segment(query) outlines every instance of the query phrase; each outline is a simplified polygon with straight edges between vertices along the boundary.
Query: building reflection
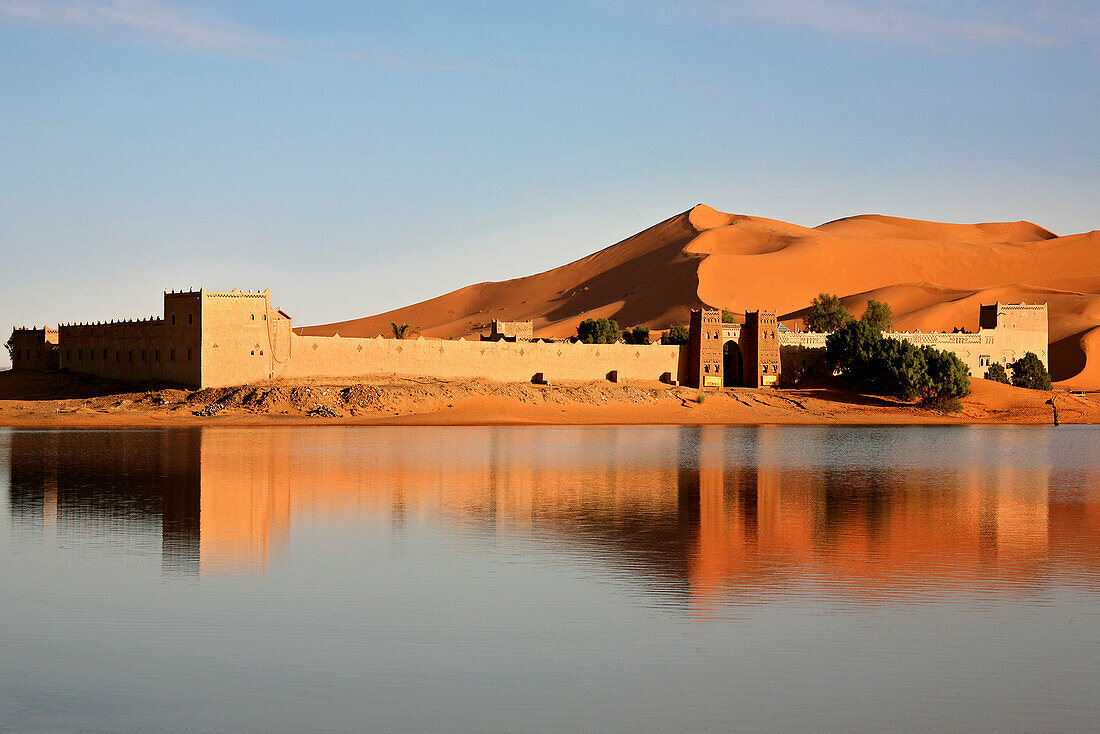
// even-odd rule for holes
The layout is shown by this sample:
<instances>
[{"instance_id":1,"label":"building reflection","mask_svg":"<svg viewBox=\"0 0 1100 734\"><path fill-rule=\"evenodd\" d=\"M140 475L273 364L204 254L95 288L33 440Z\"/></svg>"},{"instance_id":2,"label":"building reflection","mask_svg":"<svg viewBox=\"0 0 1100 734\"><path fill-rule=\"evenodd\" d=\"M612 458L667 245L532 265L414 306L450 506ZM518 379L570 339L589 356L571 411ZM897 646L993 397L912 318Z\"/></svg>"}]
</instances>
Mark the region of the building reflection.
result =
<instances>
[{"instance_id":1,"label":"building reflection","mask_svg":"<svg viewBox=\"0 0 1100 734\"><path fill-rule=\"evenodd\" d=\"M389 532L403 533L431 523L478 540L540 543L656 592L674 595L703 608L743 592L799 581L828 582L832 588L873 596L961 583L1011 580L1025 589L1059 570L1100 567L1100 503L1094 495L1057 492L1051 485L1050 460L1042 456L1049 434L1036 434L1038 461L1010 461L1013 448L995 445L1006 434L977 430L951 433L953 456L934 462L917 459L911 432L883 430L865 442L853 441L844 428L692 427L677 429L584 428L416 429L202 429L162 432L16 432L11 434L10 503L13 520L26 531L57 533L59 538L97 535L120 542L160 540L162 568L172 573L260 572L279 560L291 543L291 522L334 527L357 518L383 520Z\"/></svg>"}]
</instances>

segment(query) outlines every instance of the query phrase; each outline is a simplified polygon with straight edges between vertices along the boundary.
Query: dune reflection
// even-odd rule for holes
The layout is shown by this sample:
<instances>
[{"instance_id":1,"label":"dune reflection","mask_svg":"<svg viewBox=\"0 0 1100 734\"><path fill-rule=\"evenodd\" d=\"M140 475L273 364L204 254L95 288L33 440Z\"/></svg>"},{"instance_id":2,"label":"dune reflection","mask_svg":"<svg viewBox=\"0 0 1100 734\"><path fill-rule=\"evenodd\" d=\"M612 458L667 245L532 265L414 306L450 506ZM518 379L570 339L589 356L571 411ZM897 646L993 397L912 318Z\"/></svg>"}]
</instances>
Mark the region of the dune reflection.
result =
<instances>
[{"instance_id":1,"label":"dune reflection","mask_svg":"<svg viewBox=\"0 0 1100 734\"><path fill-rule=\"evenodd\" d=\"M496 542L543 544L557 554L597 566L657 593L676 595L704 608L737 594L755 594L790 582L827 582L833 588L866 595L921 594L956 583L1032 586L1059 570L1088 569L1093 580L1100 558L1100 502L1094 493L1065 493L1052 486L1049 433L1018 434L975 429L943 434L918 429L865 431L829 428L509 428L476 429L203 429L168 432L17 432L12 435L10 500L13 517L23 528L66 535L99 534L118 539L159 536L164 570L193 573L258 572L277 562L292 544L292 520L336 527L355 518L384 519L392 528L434 527Z\"/></svg>"}]
</instances>

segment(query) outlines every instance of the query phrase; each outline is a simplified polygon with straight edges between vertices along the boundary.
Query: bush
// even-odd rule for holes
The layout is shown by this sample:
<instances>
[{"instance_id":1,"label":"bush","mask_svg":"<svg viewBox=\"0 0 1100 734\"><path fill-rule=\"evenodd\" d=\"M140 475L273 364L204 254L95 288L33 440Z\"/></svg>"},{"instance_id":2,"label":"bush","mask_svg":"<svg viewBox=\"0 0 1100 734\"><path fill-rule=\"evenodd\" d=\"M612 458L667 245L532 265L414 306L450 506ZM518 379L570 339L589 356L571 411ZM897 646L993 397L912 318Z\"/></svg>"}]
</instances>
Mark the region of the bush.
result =
<instances>
[{"instance_id":1,"label":"bush","mask_svg":"<svg viewBox=\"0 0 1100 734\"><path fill-rule=\"evenodd\" d=\"M1036 354L1029 352L1019 359L1009 364L1012 373L1011 384L1018 387L1042 390L1051 390L1051 380L1046 368Z\"/></svg>"},{"instance_id":2,"label":"bush","mask_svg":"<svg viewBox=\"0 0 1100 734\"><path fill-rule=\"evenodd\" d=\"M994 363L989 366L984 376L984 379L1004 384L1011 384L1011 383L1004 366L999 363Z\"/></svg>"},{"instance_id":3,"label":"bush","mask_svg":"<svg viewBox=\"0 0 1100 734\"><path fill-rule=\"evenodd\" d=\"M822 293L817 297L813 299L806 317L806 323L809 330L820 333L836 331L852 320L851 314L836 295Z\"/></svg>"},{"instance_id":4,"label":"bush","mask_svg":"<svg viewBox=\"0 0 1100 734\"><path fill-rule=\"evenodd\" d=\"M866 310L860 320L880 331L889 331L892 327L892 311L889 305L883 302L872 299L868 301Z\"/></svg>"},{"instance_id":5,"label":"bush","mask_svg":"<svg viewBox=\"0 0 1100 734\"><path fill-rule=\"evenodd\" d=\"M661 337L661 344L668 345L678 345L687 344L690 336L688 327L683 325L674 325Z\"/></svg>"},{"instance_id":6,"label":"bush","mask_svg":"<svg viewBox=\"0 0 1100 734\"><path fill-rule=\"evenodd\" d=\"M737 323L736 318L734 312L727 310L722 310L722 323L729 324Z\"/></svg>"},{"instance_id":7,"label":"bush","mask_svg":"<svg viewBox=\"0 0 1100 734\"><path fill-rule=\"evenodd\" d=\"M648 327L641 325L636 325L631 330L623 332L623 339L627 344L648 345L650 342L650 331Z\"/></svg>"},{"instance_id":8,"label":"bush","mask_svg":"<svg viewBox=\"0 0 1100 734\"><path fill-rule=\"evenodd\" d=\"M927 397L921 400L921 407L943 413L955 413L959 412L964 408L958 397Z\"/></svg>"},{"instance_id":9,"label":"bush","mask_svg":"<svg viewBox=\"0 0 1100 734\"><path fill-rule=\"evenodd\" d=\"M700 405L704 403L706 398L706 394L702 392L698 392L695 398L695 402Z\"/></svg>"},{"instance_id":10,"label":"bush","mask_svg":"<svg viewBox=\"0 0 1100 734\"><path fill-rule=\"evenodd\" d=\"M593 319L589 318L581 322L578 327L578 335L580 342L588 344L605 344L616 343L622 339L622 333L616 321L605 318Z\"/></svg>"},{"instance_id":11,"label":"bush","mask_svg":"<svg viewBox=\"0 0 1100 734\"><path fill-rule=\"evenodd\" d=\"M835 371L875 392L893 395L907 401L923 398L929 400L938 400L969 395L970 384L965 364L953 354L928 347L919 348L907 342L884 337L881 331L863 320L850 322L826 338L826 361Z\"/></svg>"},{"instance_id":12,"label":"bush","mask_svg":"<svg viewBox=\"0 0 1100 734\"><path fill-rule=\"evenodd\" d=\"M938 350L932 347L926 346L921 349L925 356L930 384L927 395L937 398L964 397L970 393L969 371L964 362L951 352Z\"/></svg>"}]
</instances>

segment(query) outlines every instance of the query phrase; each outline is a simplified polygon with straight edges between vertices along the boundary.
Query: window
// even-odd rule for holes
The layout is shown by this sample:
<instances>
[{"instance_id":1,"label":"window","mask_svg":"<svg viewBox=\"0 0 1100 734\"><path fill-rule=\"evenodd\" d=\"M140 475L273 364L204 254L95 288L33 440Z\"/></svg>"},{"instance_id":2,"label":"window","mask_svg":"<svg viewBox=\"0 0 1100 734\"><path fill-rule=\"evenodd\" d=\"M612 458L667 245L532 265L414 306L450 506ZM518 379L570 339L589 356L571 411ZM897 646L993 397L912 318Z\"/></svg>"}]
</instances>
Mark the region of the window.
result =
<instances>
[{"instance_id":1,"label":"window","mask_svg":"<svg viewBox=\"0 0 1100 734\"><path fill-rule=\"evenodd\" d=\"M160 362L159 351L160 350L155 350L154 353L154 361Z\"/></svg>"},{"instance_id":2,"label":"window","mask_svg":"<svg viewBox=\"0 0 1100 734\"><path fill-rule=\"evenodd\" d=\"M255 318L255 314L251 314L251 320L253 321L257 320Z\"/></svg>"},{"instance_id":3,"label":"window","mask_svg":"<svg viewBox=\"0 0 1100 734\"><path fill-rule=\"evenodd\" d=\"M169 357L169 361L174 362L175 358L175 351L174 349L170 349Z\"/></svg>"},{"instance_id":4,"label":"window","mask_svg":"<svg viewBox=\"0 0 1100 734\"><path fill-rule=\"evenodd\" d=\"M142 349L141 352L141 357L140 357L142 362L145 362L147 354L145 349Z\"/></svg>"},{"instance_id":5,"label":"window","mask_svg":"<svg viewBox=\"0 0 1100 734\"><path fill-rule=\"evenodd\" d=\"M105 348L101 351L103 352L103 357L104 361L108 360L109 356L108 355L108 350L109 349Z\"/></svg>"},{"instance_id":6,"label":"window","mask_svg":"<svg viewBox=\"0 0 1100 734\"><path fill-rule=\"evenodd\" d=\"M991 365L991 360L989 355L981 355L979 358L979 367L987 367Z\"/></svg>"},{"instance_id":7,"label":"window","mask_svg":"<svg viewBox=\"0 0 1100 734\"><path fill-rule=\"evenodd\" d=\"M255 350L251 350L250 354L252 355L250 356L255 356Z\"/></svg>"},{"instance_id":8,"label":"window","mask_svg":"<svg viewBox=\"0 0 1100 734\"><path fill-rule=\"evenodd\" d=\"M192 361L192 349L189 348L187 351L187 361Z\"/></svg>"},{"instance_id":9,"label":"window","mask_svg":"<svg viewBox=\"0 0 1100 734\"><path fill-rule=\"evenodd\" d=\"M266 321L267 321L268 318L266 313L263 316L263 320Z\"/></svg>"},{"instance_id":10,"label":"window","mask_svg":"<svg viewBox=\"0 0 1100 734\"><path fill-rule=\"evenodd\" d=\"M116 350L116 363L119 363L121 360L121 354L120 350Z\"/></svg>"},{"instance_id":11,"label":"window","mask_svg":"<svg viewBox=\"0 0 1100 734\"><path fill-rule=\"evenodd\" d=\"M171 324L173 327L176 323L176 318L175 314L172 314L171 317Z\"/></svg>"},{"instance_id":12,"label":"window","mask_svg":"<svg viewBox=\"0 0 1100 734\"><path fill-rule=\"evenodd\" d=\"M66 352L66 361L71 361L71 349L67 349Z\"/></svg>"},{"instance_id":13,"label":"window","mask_svg":"<svg viewBox=\"0 0 1100 734\"><path fill-rule=\"evenodd\" d=\"M132 363L134 360L134 354L133 350L129 350L128 353L128 361Z\"/></svg>"},{"instance_id":14,"label":"window","mask_svg":"<svg viewBox=\"0 0 1100 734\"><path fill-rule=\"evenodd\" d=\"M193 314L188 314L188 324L191 325L193 324Z\"/></svg>"},{"instance_id":15,"label":"window","mask_svg":"<svg viewBox=\"0 0 1100 734\"><path fill-rule=\"evenodd\" d=\"M261 355L259 356L263 356L264 353L263 350L260 350L259 354Z\"/></svg>"}]
</instances>

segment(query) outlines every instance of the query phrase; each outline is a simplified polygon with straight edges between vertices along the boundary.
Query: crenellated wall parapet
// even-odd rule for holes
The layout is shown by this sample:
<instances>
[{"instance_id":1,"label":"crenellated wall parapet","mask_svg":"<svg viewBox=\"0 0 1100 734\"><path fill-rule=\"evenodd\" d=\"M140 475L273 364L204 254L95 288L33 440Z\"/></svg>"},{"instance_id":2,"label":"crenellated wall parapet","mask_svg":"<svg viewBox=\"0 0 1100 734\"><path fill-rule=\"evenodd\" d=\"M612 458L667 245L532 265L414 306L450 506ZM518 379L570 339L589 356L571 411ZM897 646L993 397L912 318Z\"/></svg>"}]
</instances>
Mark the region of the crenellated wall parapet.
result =
<instances>
[{"instance_id":1,"label":"crenellated wall parapet","mask_svg":"<svg viewBox=\"0 0 1100 734\"><path fill-rule=\"evenodd\" d=\"M790 377L822 373L827 334L786 330L770 315L758 326L720 323L720 312L709 311L705 341L708 358L691 367L691 345L582 344L565 341L526 341L530 322L496 326L500 341L468 340L359 338L303 336L294 332L290 315L270 305L270 291L200 291L164 291L164 314L156 318L63 324L57 329L15 329L12 335L16 368L64 370L122 380L170 382L205 387L223 387L271 379L314 377L347 378L378 374L525 381L540 376L546 380L671 380L702 385L707 375L723 375L726 369L759 372L752 384L778 372ZM885 337L954 352L979 377L994 362L1006 365L1031 351L1047 364L1046 305L998 304L982 307L979 333L887 332ZM749 337L758 339L757 352L743 354L740 342ZM773 365L772 346L778 348L778 364ZM734 341L739 349L723 348Z\"/></svg>"}]
</instances>

